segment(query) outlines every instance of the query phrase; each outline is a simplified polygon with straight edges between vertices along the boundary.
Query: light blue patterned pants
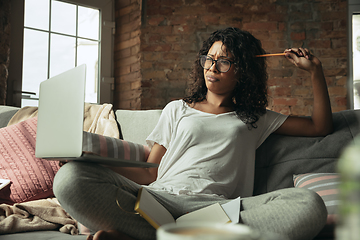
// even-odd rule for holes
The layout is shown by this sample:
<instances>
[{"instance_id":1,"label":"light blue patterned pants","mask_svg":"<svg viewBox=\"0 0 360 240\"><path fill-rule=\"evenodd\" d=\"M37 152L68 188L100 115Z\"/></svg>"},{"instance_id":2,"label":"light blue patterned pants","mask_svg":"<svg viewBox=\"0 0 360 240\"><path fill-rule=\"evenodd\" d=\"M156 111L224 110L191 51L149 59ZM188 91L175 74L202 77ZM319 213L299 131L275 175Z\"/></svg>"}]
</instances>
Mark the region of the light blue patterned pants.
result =
<instances>
[{"instance_id":1,"label":"light blue patterned pants","mask_svg":"<svg viewBox=\"0 0 360 240\"><path fill-rule=\"evenodd\" d=\"M73 217L85 226L94 231L114 229L123 232L136 239L156 239L156 231L149 223L140 216L132 214L138 191L141 186L104 167L94 164L70 162L61 167L54 180L54 192L62 207ZM282 235L292 240L302 239L311 240L322 228L326 221L327 211L321 198L315 193L309 190L291 188L272 192L267 194L241 199L240 223L245 224L264 233L271 232ZM223 198L211 196L184 196L172 195L164 192L150 191L160 203L164 205L175 218L184 214L217 202L227 202ZM123 209L119 208L116 199Z\"/></svg>"}]
</instances>

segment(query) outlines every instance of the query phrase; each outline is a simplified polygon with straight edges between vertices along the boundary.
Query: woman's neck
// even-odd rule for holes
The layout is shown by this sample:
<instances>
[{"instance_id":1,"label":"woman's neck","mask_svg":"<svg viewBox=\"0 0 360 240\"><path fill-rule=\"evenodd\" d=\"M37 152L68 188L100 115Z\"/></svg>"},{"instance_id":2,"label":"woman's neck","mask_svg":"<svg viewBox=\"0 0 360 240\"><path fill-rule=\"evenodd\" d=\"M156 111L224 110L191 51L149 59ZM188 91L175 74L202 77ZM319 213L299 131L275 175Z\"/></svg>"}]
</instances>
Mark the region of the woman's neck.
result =
<instances>
[{"instance_id":1,"label":"woman's neck","mask_svg":"<svg viewBox=\"0 0 360 240\"><path fill-rule=\"evenodd\" d=\"M194 104L193 103L191 107L204 112L215 114L220 114L234 111L234 104L231 98L227 96L216 95L208 93L206 99L200 102Z\"/></svg>"},{"instance_id":2,"label":"woman's neck","mask_svg":"<svg viewBox=\"0 0 360 240\"><path fill-rule=\"evenodd\" d=\"M207 102L215 107L220 107L233 108L234 106L234 104L231 96L229 95L221 95L215 94L209 91L208 91L206 96L206 100Z\"/></svg>"}]
</instances>

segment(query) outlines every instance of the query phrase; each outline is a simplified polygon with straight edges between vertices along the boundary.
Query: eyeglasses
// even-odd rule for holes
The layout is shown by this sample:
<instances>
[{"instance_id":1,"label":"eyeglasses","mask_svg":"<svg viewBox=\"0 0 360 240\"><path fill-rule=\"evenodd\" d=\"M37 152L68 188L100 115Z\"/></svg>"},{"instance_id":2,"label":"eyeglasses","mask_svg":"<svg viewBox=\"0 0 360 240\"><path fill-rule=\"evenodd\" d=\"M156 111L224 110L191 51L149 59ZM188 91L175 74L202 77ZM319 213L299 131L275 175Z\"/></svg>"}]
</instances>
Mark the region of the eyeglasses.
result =
<instances>
[{"instance_id":1,"label":"eyeglasses","mask_svg":"<svg viewBox=\"0 0 360 240\"><path fill-rule=\"evenodd\" d=\"M229 70L231 66L234 62L226 59L221 59L215 60L210 57L211 56L201 55L200 58L200 63L203 68L207 70L211 68L215 62L216 69L220 72L224 73L229 71Z\"/></svg>"}]
</instances>

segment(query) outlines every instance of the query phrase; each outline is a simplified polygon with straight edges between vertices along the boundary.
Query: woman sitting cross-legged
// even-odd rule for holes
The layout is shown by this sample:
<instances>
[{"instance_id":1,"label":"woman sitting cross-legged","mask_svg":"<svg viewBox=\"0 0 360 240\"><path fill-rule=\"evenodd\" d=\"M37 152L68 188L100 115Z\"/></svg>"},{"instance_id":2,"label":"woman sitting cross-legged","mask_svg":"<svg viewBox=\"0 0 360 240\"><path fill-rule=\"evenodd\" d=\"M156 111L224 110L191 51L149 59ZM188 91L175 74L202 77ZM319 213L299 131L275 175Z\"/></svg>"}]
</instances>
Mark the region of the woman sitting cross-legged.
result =
<instances>
[{"instance_id":1,"label":"woman sitting cross-legged","mask_svg":"<svg viewBox=\"0 0 360 240\"><path fill-rule=\"evenodd\" d=\"M65 210L82 224L97 233L88 239L156 239L156 230L140 216L126 212L119 208L116 201L125 209L133 209L139 188L144 187L176 218L184 214L218 202L225 203L240 196L241 200L240 223L247 225L261 232L273 232L293 240L312 239L324 226L327 214L323 201L317 194L309 190L293 188L280 190L257 196L252 196L254 179L255 151L271 133L299 136L324 136L332 132L332 117L330 103L321 62L306 49L298 48L286 49L284 53L286 58L297 67L308 72L312 81L314 96L313 115L309 118L286 116L266 109L267 103L267 76L265 59L255 56L265 53L259 41L249 33L235 28L228 28L214 32L205 42L197 57L191 77L194 82L190 95L181 100L172 101L164 108L156 127L147 139L151 151L147 161L151 163L158 163L159 167L155 169L108 167L92 164L71 162L64 165L56 175L54 183L54 193Z\"/></svg>"}]
</instances>

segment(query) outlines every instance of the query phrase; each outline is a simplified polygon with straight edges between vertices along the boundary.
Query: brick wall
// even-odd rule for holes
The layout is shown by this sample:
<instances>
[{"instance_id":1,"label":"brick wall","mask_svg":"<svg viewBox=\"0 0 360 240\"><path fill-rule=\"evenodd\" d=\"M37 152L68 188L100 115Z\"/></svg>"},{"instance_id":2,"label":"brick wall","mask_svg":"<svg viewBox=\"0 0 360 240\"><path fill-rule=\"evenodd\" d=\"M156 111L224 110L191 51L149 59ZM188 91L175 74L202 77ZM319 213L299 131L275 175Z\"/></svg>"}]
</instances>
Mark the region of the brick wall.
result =
<instances>
[{"instance_id":1,"label":"brick wall","mask_svg":"<svg viewBox=\"0 0 360 240\"><path fill-rule=\"evenodd\" d=\"M0 3L0 105L5 105L6 95L6 90L8 75L10 48L10 0L1 0Z\"/></svg>"},{"instance_id":2,"label":"brick wall","mask_svg":"<svg viewBox=\"0 0 360 240\"><path fill-rule=\"evenodd\" d=\"M140 70L140 62L141 58L140 49L141 5L141 1L125 0L117 0L115 3L116 10L115 14L116 20L116 31L114 49L114 61L115 71L114 75L116 79L114 101L114 105L116 108L127 109L141 109L141 92L142 78Z\"/></svg>"},{"instance_id":3,"label":"brick wall","mask_svg":"<svg viewBox=\"0 0 360 240\"><path fill-rule=\"evenodd\" d=\"M316 1L308 0L225 0L116 0L116 22L117 26L115 51L116 81L115 106L128 109L140 109L161 108L169 101L183 97L186 92L188 75L197 52L204 41L210 33L217 29L232 26L247 30L262 41L264 49L269 53L282 52L285 48L294 47L307 47L322 61L334 112L347 109L347 92L346 87L347 75L347 43L346 16L347 2L342 0L320 0ZM285 114L304 115L310 115L312 108L312 88L308 73L294 67L282 57L268 58L269 88L269 108Z\"/></svg>"}]
</instances>

